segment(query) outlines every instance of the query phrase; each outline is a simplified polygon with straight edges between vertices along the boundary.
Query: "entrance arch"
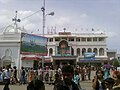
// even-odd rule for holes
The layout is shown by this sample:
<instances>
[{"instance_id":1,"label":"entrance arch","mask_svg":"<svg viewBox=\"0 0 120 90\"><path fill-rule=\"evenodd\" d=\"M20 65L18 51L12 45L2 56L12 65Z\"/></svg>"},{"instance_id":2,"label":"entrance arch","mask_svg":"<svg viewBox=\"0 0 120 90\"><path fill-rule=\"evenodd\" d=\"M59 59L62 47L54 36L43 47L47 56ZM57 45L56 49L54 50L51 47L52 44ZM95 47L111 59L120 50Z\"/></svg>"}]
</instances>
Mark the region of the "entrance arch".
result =
<instances>
[{"instance_id":1,"label":"entrance arch","mask_svg":"<svg viewBox=\"0 0 120 90\"><path fill-rule=\"evenodd\" d=\"M5 52L4 56L1 58L2 66L11 65L12 61L12 53L11 49L6 49Z\"/></svg>"}]
</instances>

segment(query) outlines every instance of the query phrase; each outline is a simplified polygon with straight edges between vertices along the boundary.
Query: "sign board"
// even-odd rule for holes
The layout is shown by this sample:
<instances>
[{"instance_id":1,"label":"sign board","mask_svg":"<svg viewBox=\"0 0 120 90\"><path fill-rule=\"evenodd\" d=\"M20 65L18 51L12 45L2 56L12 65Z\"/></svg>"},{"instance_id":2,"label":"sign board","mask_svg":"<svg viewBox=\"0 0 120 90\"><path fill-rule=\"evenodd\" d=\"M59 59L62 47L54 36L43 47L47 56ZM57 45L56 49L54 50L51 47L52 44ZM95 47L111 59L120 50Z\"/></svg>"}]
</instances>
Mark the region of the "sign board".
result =
<instances>
[{"instance_id":1,"label":"sign board","mask_svg":"<svg viewBox=\"0 0 120 90\"><path fill-rule=\"evenodd\" d=\"M95 53L91 52L88 52L84 53L84 60L95 60Z\"/></svg>"},{"instance_id":2,"label":"sign board","mask_svg":"<svg viewBox=\"0 0 120 90\"><path fill-rule=\"evenodd\" d=\"M42 56L46 56L47 54L47 38L42 36L32 35L34 34L21 33L21 54L34 54Z\"/></svg>"}]
</instances>

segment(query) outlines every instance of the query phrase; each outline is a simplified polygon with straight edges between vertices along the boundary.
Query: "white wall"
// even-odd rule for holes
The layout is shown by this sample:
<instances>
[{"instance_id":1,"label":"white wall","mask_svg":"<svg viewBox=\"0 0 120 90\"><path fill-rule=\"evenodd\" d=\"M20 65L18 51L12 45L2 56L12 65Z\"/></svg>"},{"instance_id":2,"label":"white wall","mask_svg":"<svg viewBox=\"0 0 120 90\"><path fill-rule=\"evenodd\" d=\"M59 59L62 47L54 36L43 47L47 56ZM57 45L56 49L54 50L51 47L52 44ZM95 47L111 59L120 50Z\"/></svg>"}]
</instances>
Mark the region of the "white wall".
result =
<instances>
[{"instance_id":1,"label":"white wall","mask_svg":"<svg viewBox=\"0 0 120 90\"><path fill-rule=\"evenodd\" d=\"M33 60L22 60L22 66L24 67L28 67L26 68L31 67L29 68L33 67Z\"/></svg>"},{"instance_id":2,"label":"white wall","mask_svg":"<svg viewBox=\"0 0 120 90\"><path fill-rule=\"evenodd\" d=\"M0 57L1 59L5 56L5 52L8 48L10 50L10 54L8 55L10 55L12 59L11 63L12 61L11 65L13 66L18 66L19 57L20 53L20 47L18 46L9 46L9 43L6 43L6 44L2 46L0 44ZM0 60L3 62L5 60ZM19 67L17 67L17 68L18 68Z\"/></svg>"}]
</instances>

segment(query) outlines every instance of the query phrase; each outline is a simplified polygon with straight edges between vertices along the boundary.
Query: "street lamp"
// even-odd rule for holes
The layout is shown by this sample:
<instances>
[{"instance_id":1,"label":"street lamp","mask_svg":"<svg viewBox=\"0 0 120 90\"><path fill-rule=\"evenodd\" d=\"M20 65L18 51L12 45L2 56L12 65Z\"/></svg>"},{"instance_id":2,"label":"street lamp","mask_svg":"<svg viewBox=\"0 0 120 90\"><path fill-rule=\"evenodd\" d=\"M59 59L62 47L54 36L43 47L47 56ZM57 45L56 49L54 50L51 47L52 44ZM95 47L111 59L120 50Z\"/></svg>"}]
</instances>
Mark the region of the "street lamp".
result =
<instances>
[{"instance_id":1,"label":"street lamp","mask_svg":"<svg viewBox=\"0 0 120 90\"><path fill-rule=\"evenodd\" d=\"M43 35L44 37L45 26L46 16L49 15L54 16L55 13L53 12L51 12L47 14L45 14L45 7L44 5L41 9L41 10L43 13Z\"/></svg>"},{"instance_id":2,"label":"street lamp","mask_svg":"<svg viewBox=\"0 0 120 90\"><path fill-rule=\"evenodd\" d=\"M41 10L43 13L43 29L42 27L43 31L43 35L44 37L45 27L46 16L49 15L53 16L54 14L54 12L51 12L47 14L45 12L45 0L44 0L43 4L43 8L42 6ZM42 69L44 69L44 56L42 56Z\"/></svg>"}]
</instances>

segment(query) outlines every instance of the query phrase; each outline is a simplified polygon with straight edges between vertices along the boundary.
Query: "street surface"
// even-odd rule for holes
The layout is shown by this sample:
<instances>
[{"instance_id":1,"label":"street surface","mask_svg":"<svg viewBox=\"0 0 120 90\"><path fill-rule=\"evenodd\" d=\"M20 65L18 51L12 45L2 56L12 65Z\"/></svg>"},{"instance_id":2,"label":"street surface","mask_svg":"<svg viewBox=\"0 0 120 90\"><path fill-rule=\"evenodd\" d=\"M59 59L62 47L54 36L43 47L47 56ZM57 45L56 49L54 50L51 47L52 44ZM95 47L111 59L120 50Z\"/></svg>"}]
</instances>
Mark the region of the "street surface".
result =
<instances>
[{"instance_id":1,"label":"street surface","mask_svg":"<svg viewBox=\"0 0 120 90\"><path fill-rule=\"evenodd\" d=\"M82 88L86 90L92 90L92 80L95 74L94 70L91 74L91 80L81 81L80 82ZM25 85L20 85L20 87L17 83L17 85L12 85L8 86L10 87L10 90L27 90L27 84ZM53 85L51 85L45 84L45 90L53 90ZM0 90L3 90L4 85L0 85Z\"/></svg>"},{"instance_id":2,"label":"street surface","mask_svg":"<svg viewBox=\"0 0 120 90\"><path fill-rule=\"evenodd\" d=\"M84 88L86 90L92 90L91 85L92 85L91 81L81 81L81 83L80 83L82 88ZM10 90L28 90L26 89L27 85L19 85L21 86L17 85L10 85ZM53 85L49 85L45 84L45 90L53 90ZM3 90L4 85L0 85L0 90Z\"/></svg>"}]
</instances>

